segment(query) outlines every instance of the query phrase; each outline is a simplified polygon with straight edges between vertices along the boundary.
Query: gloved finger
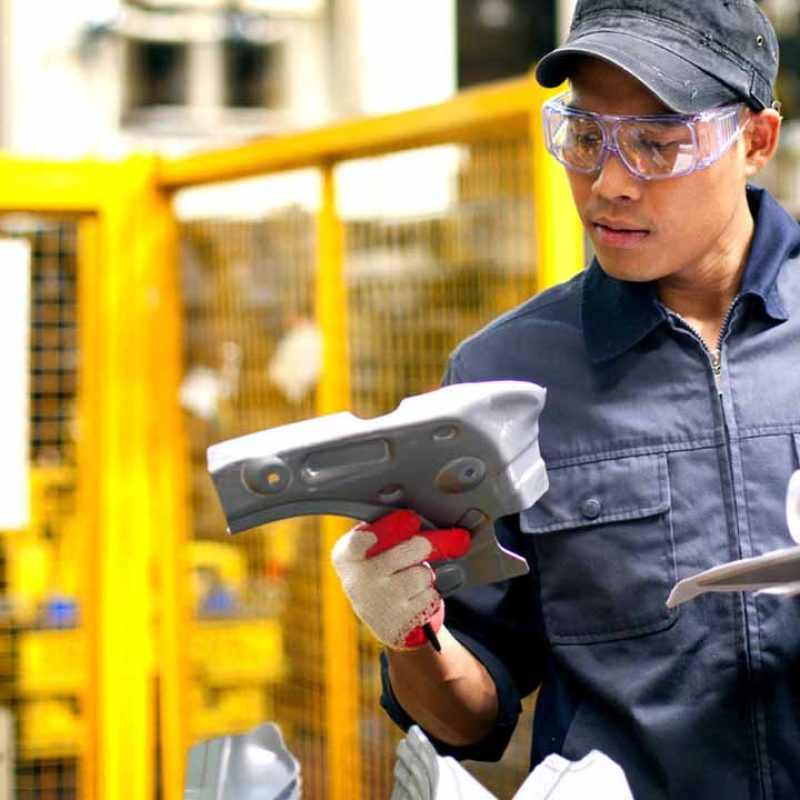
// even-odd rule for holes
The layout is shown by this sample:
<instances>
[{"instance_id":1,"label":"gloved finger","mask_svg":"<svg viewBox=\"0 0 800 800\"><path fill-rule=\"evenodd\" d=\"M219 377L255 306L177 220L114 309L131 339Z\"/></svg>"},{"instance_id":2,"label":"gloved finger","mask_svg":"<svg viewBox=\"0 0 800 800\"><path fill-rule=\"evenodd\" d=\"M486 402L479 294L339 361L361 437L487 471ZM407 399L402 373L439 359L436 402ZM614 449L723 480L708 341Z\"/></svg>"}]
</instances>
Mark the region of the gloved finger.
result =
<instances>
[{"instance_id":1,"label":"gloved finger","mask_svg":"<svg viewBox=\"0 0 800 800\"><path fill-rule=\"evenodd\" d=\"M419 518L413 511L406 509L398 509L370 523L363 523L355 529L372 532L376 537L376 543L365 554L365 558L370 558L393 547L417 535L421 528L421 522Z\"/></svg>"},{"instance_id":2,"label":"gloved finger","mask_svg":"<svg viewBox=\"0 0 800 800\"><path fill-rule=\"evenodd\" d=\"M393 772L395 783L400 785L407 792L408 796L414 800L426 800L432 796L424 782L420 782L420 777L414 767L413 761L410 763L407 759L399 756L400 751L398 745L398 759L395 764Z\"/></svg>"},{"instance_id":3,"label":"gloved finger","mask_svg":"<svg viewBox=\"0 0 800 800\"><path fill-rule=\"evenodd\" d=\"M392 793L389 800L414 800L403 785L395 782L393 786Z\"/></svg>"},{"instance_id":4,"label":"gloved finger","mask_svg":"<svg viewBox=\"0 0 800 800\"><path fill-rule=\"evenodd\" d=\"M367 529L356 527L341 536L335 544L331 552L331 558L335 564L353 563L363 561L366 553L377 541L376 535Z\"/></svg>"},{"instance_id":5,"label":"gloved finger","mask_svg":"<svg viewBox=\"0 0 800 800\"><path fill-rule=\"evenodd\" d=\"M390 549L371 557L366 558L363 562L373 574L391 575L416 566L421 566L429 557L431 550L431 543L422 536L418 535L396 545Z\"/></svg>"},{"instance_id":6,"label":"gloved finger","mask_svg":"<svg viewBox=\"0 0 800 800\"><path fill-rule=\"evenodd\" d=\"M386 589L395 594L398 602L403 602L411 618L415 614L423 614L427 609L427 616L418 620L420 625L428 621L428 617L434 612L439 604L440 597L433 583L433 575L430 567L426 564L417 564L393 575L386 582Z\"/></svg>"},{"instance_id":7,"label":"gloved finger","mask_svg":"<svg viewBox=\"0 0 800 800\"><path fill-rule=\"evenodd\" d=\"M411 631L405 638L404 645L407 648L416 648L426 644L427 638L422 627L418 626ZM439 599L438 607L436 609L427 621L430 626L437 633L443 622L444 616L444 603Z\"/></svg>"},{"instance_id":8,"label":"gloved finger","mask_svg":"<svg viewBox=\"0 0 800 800\"><path fill-rule=\"evenodd\" d=\"M406 737L410 748L414 751L418 758L423 764L427 773L432 777L431 783L435 788L438 782L439 768L437 760L438 755L433 745L418 725L412 725Z\"/></svg>"},{"instance_id":9,"label":"gloved finger","mask_svg":"<svg viewBox=\"0 0 800 800\"><path fill-rule=\"evenodd\" d=\"M368 553L375 553L376 544L366 552L365 558L377 574L392 574L424 561L433 562L460 557L468 552L471 542L469 532L463 529L445 529L424 532L414 536L372 556Z\"/></svg>"},{"instance_id":10,"label":"gloved finger","mask_svg":"<svg viewBox=\"0 0 800 800\"><path fill-rule=\"evenodd\" d=\"M432 796L419 787L411 772L406 765L397 764L394 769L395 785L400 787L403 793L402 796L411 800L433 800Z\"/></svg>"},{"instance_id":11,"label":"gloved finger","mask_svg":"<svg viewBox=\"0 0 800 800\"><path fill-rule=\"evenodd\" d=\"M426 560L433 561L457 558L466 554L469 550L471 543L471 537L467 530L460 528L440 529L420 532L420 536L428 540L432 546Z\"/></svg>"},{"instance_id":12,"label":"gloved finger","mask_svg":"<svg viewBox=\"0 0 800 800\"><path fill-rule=\"evenodd\" d=\"M390 800L415 800L411 790L408 784L410 776L406 768L396 763L393 771L394 781L392 792Z\"/></svg>"},{"instance_id":13,"label":"gloved finger","mask_svg":"<svg viewBox=\"0 0 800 800\"><path fill-rule=\"evenodd\" d=\"M407 769L410 777L406 784L421 798L432 798L435 792L435 788L431 781L430 777L426 772L425 766L406 738L399 742L396 750L397 756L397 766Z\"/></svg>"}]
</instances>

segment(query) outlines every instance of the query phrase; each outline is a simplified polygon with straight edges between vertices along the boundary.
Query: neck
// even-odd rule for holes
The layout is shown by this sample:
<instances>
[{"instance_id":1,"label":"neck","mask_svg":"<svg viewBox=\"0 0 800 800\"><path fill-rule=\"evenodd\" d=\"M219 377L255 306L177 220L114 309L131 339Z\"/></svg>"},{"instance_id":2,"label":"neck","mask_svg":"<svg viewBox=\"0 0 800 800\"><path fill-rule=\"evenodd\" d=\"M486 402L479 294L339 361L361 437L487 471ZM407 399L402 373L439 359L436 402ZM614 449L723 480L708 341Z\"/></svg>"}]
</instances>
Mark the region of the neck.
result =
<instances>
[{"instance_id":1,"label":"neck","mask_svg":"<svg viewBox=\"0 0 800 800\"><path fill-rule=\"evenodd\" d=\"M658 283L658 296L665 305L680 315L696 329L711 349L717 348L722 326L729 308L739 291L754 230L754 222L745 202L729 228L730 234L719 241L717 248L699 263L682 272L663 279Z\"/></svg>"}]
</instances>

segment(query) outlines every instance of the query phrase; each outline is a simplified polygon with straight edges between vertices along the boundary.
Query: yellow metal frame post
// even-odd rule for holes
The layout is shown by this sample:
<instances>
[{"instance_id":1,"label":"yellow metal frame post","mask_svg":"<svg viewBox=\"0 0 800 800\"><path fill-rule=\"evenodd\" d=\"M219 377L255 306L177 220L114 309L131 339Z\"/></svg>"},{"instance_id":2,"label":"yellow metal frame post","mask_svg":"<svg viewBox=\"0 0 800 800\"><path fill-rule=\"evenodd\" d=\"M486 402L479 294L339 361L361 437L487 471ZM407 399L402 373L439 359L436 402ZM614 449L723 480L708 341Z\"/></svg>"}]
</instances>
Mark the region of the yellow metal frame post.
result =
<instances>
[{"instance_id":1,"label":"yellow metal frame post","mask_svg":"<svg viewBox=\"0 0 800 800\"><path fill-rule=\"evenodd\" d=\"M188 747L187 691L189 682L188 635L192 614L188 594L189 565L187 561L187 543L189 536L189 490L188 449L183 413L179 402L183 368L182 286L177 247L177 225L171 204L171 197L151 184L147 187L148 215L141 255L149 264L148 289L148 351L158 357L151 359L151 401L155 414L149 422L157 432L157 446L151 449L150 473L155 502L157 540L154 547L159 603L156 638L156 661L159 677L159 749L161 756L161 797L165 800L179 800L184 794L184 777Z\"/></svg>"},{"instance_id":2,"label":"yellow metal frame post","mask_svg":"<svg viewBox=\"0 0 800 800\"><path fill-rule=\"evenodd\" d=\"M180 460L186 450L178 401L181 369L180 332L174 228L168 201L155 184L155 160L138 156L116 166L114 186L99 214L105 247L105 266L99 288L103 345L101 392L104 412L102 448L103 480L102 502L104 537L99 561L101 568L100 792L101 798L148 798L154 794L155 716L155 680L160 672L160 694L163 797L180 797L185 750L180 697L185 681L180 633L187 626L179 622L185 608L180 587L183 578L181 555L185 532L186 476Z\"/></svg>"},{"instance_id":3,"label":"yellow metal frame post","mask_svg":"<svg viewBox=\"0 0 800 800\"><path fill-rule=\"evenodd\" d=\"M88 565L101 546L100 532L102 528L95 490L102 480L98 438L91 422L99 419L102 410L98 393L85 390L93 381L92 373L97 360L94 350L101 340L99 331L92 327L96 315L83 312L95 301L92 282L102 267L99 222L96 215L86 215L80 218L78 225L78 308L81 316L79 328L79 344L80 360L78 417L80 429L77 448L78 500L79 516L86 528L82 563ZM82 799L97 798L99 746L99 700L96 688L100 682L100 647L98 617L97 611L101 600L99 573L95 570L86 568L84 576L84 591L80 601L81 615L87 631L88 655L86 682L82 703L88 734L86 743L85 758L81 760L80 784L83 789Z\"/></svg>"},{"instance_id":4,"label":"yellow metal frame post","mask_svg":"<svg viewBox=\"0 0 800 800\"><path fill-rule=\"evenodd\" d=\"M98 374L97 347L100 341L92 313L85 313L96 304L96 291L93 283L103 266L101 238L97 215L103 200L103 171L99 162L89 161L71 163L24 160L3 156L0 160L0 211L9 212L53 213L63 217L77 216L78 220L78 309L80 317L78 331L81 357L78 368L77 502L81 521L84 527L83 580L80 617L87 644L86 674L82 678L81 708L86 728L79 765L79 777L82 800L100 797L99 778L102 737L99 715L101 705L97 689L101 676L101 636L98 611L101 602L99 572L89 568L95 555L102 547L103 519L96 495L103 479L100 461L100 434L98 422L102 414L102 400L94 388Z\"/></svg>"},{"instance_id":5,"label":"yellow metal frame post","mask_svg":"<svg viewBox=\"0 0 800 800\"><path fill-rule=\"evenodd\" d=\"M539 291L569 279L582 269L584 265L583 230L563 167L548 153L545 146L541 112L541 106L552 93L543 91L532 79L531 100L530 134L532 150L533 186L537 256L537 290Z\"/></svg>"},{"instance_id":6,"label":"yellow metal frame post","mask_svg":"<svg viewBox=\"0 0 800 800\"><path fill-rule=\"evenodd\" d=\"M179 642L182 574L177 554L185 531L185 485L181 415L177 406L180 375L180 332L173 218L166 197L155 183L155 160L135 157L123 163L27 161L1 157L0 210L77 216L79 244L79 328L81 357L79 371L78 503L86 533L86 587L82 595L81 620L89 647L83 710L88 731L81 766L81 797L108 800L144 800L154 795L155 713L154 619L161 610L158 644L162 656L161 719L163 798L172 800L182 794L182 770L185 754L180 718L183 705L179 695L185 683ZM163 606L160 610L155 595L160 589Z\"/></svg>"},{"instance_id":7,"label":"yellow metal frame post","mask_svg":"<svg viewBox=\"0 0 800 800\"><path fill-rule=\"evenodd\" d=\"M328 785L330 800L357 800L360 796L360 771L358 653L356 622L348 602L342 591L328 556L337 539L348 528L340 518L323 517L321 521L322 563L322 591L324 642ZM334 165L329 163L321 167L321 207L318 218L318 250L316 284L317 320L324 342L323 368L318 388L318 413L327 414L347 409L350 399L350 362L348 348L347 309L348 305L344 266L343 228L337 213L335 188Z\"/></svg>"},{"instance_id":8,"label":"yellow metal frame post","mask_svg":"<svg viewBox=\"0 0 800 800\"><path fill-rule=\"evenodd\" d=\"M147 406L152 388L148 383L148 356L143 321L148 318L146 266L138 239L145 235L147 166L134 160L108 168L108 192L99 213L102 236L104 269L96 276L97 318L92 326L102 337L96 362L97 376L91 389L99 394L102 411L99 422L100 450L103 473L98 492L102 521L102 543L97 562L100 574L99 767L99 795L103 798L144 798L153 795L154 660L151 624L155 609L152 596L151 554L154 519L149 476L151 437Z\"/></svg>"}]
</instances>

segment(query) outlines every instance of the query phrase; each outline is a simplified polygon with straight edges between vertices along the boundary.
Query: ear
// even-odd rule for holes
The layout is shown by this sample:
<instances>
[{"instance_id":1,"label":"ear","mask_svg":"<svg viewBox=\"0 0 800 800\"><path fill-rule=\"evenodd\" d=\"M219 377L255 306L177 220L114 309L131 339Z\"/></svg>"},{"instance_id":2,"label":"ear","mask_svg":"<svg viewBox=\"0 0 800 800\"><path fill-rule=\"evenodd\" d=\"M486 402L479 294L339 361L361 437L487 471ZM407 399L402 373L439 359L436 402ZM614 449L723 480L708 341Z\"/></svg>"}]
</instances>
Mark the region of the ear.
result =
<instances>
[{"instance_id":1,"label":"ear","mask_svg":"<svg viewBox=\"0 0 800 800\"><path fill-rule=\"evenodd\" d=\"M745 176L750 177L761 171L768 163L776 152L778 145L781 120L779 112L773 109L767 109L760 112L752 113L744 135L744 141L746 150L745 161Z\"/></svg>"}]
</instances>

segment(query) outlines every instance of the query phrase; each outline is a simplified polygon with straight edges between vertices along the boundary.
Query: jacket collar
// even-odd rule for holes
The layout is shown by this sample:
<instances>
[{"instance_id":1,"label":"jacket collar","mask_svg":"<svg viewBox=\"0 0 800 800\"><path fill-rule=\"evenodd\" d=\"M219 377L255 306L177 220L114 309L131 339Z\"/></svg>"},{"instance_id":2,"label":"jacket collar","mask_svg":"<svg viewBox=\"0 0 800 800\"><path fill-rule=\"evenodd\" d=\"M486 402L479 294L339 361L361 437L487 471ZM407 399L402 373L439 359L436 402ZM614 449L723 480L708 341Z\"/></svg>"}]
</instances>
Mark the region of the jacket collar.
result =
<instances>
[{"instance_id":1,"label":"jacket collar","mask_svg":"<svg viewBox=\"0 0 800 800\"><path fill-rule=\"evenodd\" d=\"M666 319L666 313L657 299L654 282L641 283L622 281L609 277L594 258L586 272L582 290L581 311L584 338L591 362L598 363L609 360L632 348ZM785 321L789 316L779 294L777 280L782 266L789 256L800 247L800 225L763 189L748 187L748 202L755 221L755 231L746 263L739 296L749 295L760 299L766 314L775 321Z\"/></svg>"}]
</instances>

